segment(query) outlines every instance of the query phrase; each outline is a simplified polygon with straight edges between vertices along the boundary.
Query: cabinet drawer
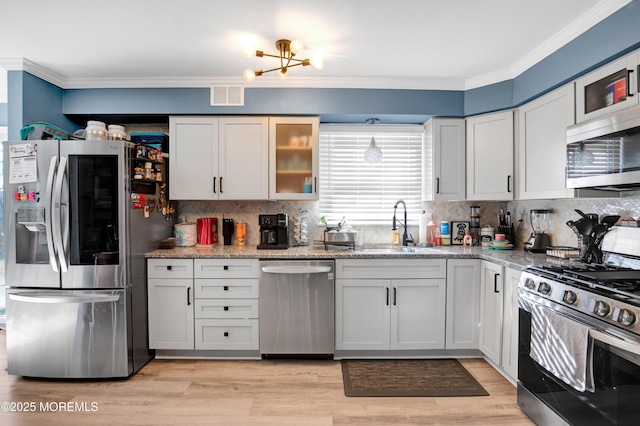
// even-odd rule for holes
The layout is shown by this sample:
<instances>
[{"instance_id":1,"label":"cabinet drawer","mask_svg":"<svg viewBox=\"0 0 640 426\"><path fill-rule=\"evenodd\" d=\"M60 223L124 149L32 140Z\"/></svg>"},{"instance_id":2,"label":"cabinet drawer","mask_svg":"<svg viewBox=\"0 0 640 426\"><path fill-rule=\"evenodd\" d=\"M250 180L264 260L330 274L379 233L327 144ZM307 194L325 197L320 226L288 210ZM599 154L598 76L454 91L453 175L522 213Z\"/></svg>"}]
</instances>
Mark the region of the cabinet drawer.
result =
<instances>
[{"instance_id":1,"label":"cabinet drawer","mask_svg":"<svg viewBox=\"0 0 640 426\"><path fill-rule=\"evenodd\" d=\"M259 263L257 259L196 259L194 264L195 278L259 278Z\"/></svg>"},{"instance_id":2,"label":"cabinet drawer","mask_svg":"<svg viewBox=\"0 0 640 426\"><path fill-rule=\"evenodd\" d=\"M228 350L259 350L259 328L258 319L238 320L195 319L195 349Z\"/></svg>"},{"instance_id":3,"label":"cabinet drawer","mask_svg":"<svg viewBox=\"0 0 640 426\"><path fill-rule=\"evenodd\" d=\"M195 279L195 298L215 298L230 299L257 298L259 293L258 288L258 279Z\"/></svg>"},{"instance_id":4,"label":"cabinet drawer","mask_svg":"<svg viewBox=\"0 0 640 426\"><path fill-rule=\"evenodd\" d=\"M148 278L193 278L193 259L175 259L171 258L169 259L147 259L147 264Z\"/></svg>"},{"instance_id":5,"label":"cabinet drawer","mask_svg":"<svg viewBox=\"0 0 640 426\"><path fill-rule=\"evenodd\" d=\"M223 319L258 319L258 299L200 299L195 301L195 318L202 319L212 318Z\"/></svg>"},{"instance_id":6,"label":"cabinet drawer","mask_svg":"<svg viewBox=\"0 0 640 426\"><path fill-rule=\"evenodd\" d=\"M446 259L336 259L336 278L372 278L376 279L425 278L446 278Z\"/></svg>"}]
</instances>

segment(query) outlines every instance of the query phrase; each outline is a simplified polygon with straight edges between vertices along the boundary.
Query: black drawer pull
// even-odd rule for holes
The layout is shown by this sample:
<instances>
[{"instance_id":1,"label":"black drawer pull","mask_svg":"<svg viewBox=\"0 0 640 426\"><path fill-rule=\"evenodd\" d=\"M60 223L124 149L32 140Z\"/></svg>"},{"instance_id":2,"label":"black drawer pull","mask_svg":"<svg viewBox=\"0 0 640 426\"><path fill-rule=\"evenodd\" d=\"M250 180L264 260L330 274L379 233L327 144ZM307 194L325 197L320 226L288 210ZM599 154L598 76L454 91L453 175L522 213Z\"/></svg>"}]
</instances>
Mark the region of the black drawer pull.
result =
<instances>
[{"instance_id":1,"label":"black drawer pull","mask_svg":"<svg viewBox=\"0 0 640 426\"><path fill-rule=\"evenodd\" d=\"M229 266L228 265L224 265L223 268L224 270L228 270L229 268Z\"/></svg>"},{"instance_id":2,"label":"black drawer pull","mask_svg":"<svg viewBox=\"0 0 640 426\"><path fill-rule=\"evenodd\" d=\"M230 290L229 289L229 287L227 286L223 286L223 290L226 291Z\"/></svg>"},{"instance_id":3,"label":"black drawer pull","mask_svg":"<svg viewBox=\"0 0 640 426\"><path fill-rule=\"evenodd\" d=\"M228 337L229 336L229 332L224 332L224 337Z\"/></svg>"},{"instance_id":4,"label":"black drawer pull","mask_svg":"<svg viewBox=\"0 0 640 426\"><path fill-rule=\"evenodd\" d=\"M169 271L173 270L172 269L172 267L173 266L170 265L166 266L166 269Z\"/></svg>"},{"instance_id":5,"label":"black drawer pull","mask_svg":"<svg viewBox=\"0 0 640 426\"><path fill-rule=\"evenodd\" d=\"M228 306L224 306L223 310L224 308L224 311L228 311L229 309L229 307Z\"/></svg>"}]
</instances>

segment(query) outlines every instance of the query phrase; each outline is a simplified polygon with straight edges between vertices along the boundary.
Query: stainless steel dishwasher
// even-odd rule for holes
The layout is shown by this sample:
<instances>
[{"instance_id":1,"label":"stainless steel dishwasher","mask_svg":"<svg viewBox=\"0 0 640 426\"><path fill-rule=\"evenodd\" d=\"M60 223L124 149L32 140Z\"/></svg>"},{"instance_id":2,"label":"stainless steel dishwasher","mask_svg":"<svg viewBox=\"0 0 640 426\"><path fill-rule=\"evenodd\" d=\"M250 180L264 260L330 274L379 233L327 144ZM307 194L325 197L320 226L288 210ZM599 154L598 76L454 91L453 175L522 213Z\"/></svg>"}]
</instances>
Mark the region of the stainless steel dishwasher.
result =
<instances>
[{"instance_id":1,"label":"stainless steel dishwasher","mask_svg":"<svg viewBox=\"0 0 640 426\"><path fill-rule=\"evenodd\" d=\"M333 358L334 349L334 260L266 260L260 262L259 301L260 335L260 352L263 358L274 357L298 357Z\"/></svg>"}]
</instances>

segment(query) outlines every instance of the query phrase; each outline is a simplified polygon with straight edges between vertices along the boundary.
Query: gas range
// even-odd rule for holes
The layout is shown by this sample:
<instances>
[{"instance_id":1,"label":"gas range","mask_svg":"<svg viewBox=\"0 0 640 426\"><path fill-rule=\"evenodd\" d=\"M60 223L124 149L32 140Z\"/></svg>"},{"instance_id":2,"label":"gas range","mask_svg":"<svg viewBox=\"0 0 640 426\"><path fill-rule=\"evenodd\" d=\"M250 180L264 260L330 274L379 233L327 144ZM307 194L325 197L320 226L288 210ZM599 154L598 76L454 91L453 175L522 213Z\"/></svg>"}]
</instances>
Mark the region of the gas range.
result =
<instances>
[{"instance_id":1,"label":"gas range","mask_svg":"<svg viewBox=\"0 0 640 426\"><path fill-rule=\"evenodd\" d=\"M519 283L519 288L531 295L569 308L605 322L612 326L625 329L634 333L640 335L640 256L636 256L640 241L640 230L614 227L603 244L605 251L605 264L569 263L563 265L554 265L532 266L526 268Z\"/></svg>"},{"instance_id":2,"label":"gas range","mask_svg":"<svg viewBox=\"0 0 640 426\"><path fill-rule=\"evenodd\" d=\"M565 270L554 266L549 267L530 267L525 269L519 283L520 290L535 294L539 298L548 300L601 320L613 326L624 328L640 336L640 270L621 268L611 268L604 266L590 267L586 269L573 267Z\"/></svg>"}]
</instances>

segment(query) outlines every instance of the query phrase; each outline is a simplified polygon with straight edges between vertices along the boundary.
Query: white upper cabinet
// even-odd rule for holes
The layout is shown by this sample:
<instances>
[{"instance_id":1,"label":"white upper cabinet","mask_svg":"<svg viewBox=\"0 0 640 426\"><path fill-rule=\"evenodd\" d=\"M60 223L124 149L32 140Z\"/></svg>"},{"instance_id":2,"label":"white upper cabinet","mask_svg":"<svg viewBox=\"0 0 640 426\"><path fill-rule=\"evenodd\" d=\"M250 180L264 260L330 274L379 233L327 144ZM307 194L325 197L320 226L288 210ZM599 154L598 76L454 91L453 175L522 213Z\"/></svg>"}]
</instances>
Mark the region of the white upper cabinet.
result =
<instances>
[{"instance_id":1,"label":"white upper cabinet","mask_svg":"<svg viewBox=\"0 0 640 426\"><path fill-rule=\"evenodd\" d=\"M219 170L219 199L234 200L263 200L268 198L268 140L269 136L268 127L268 117L231 117L219 119L219 146L218 150L219 156L218 164Z\"/></svg>"},{"instance_id":2,"label":"white upper cabinet","mask_svg":"<svg viewBox=\"0 0 640 426\"><path fill-rule=\"evenodd\" d=\"M201 116L203 117L170 117L170 154L169 189L171 199L178 200L263 200L268 198L268 119L261 117L232 117L224 118Z\"/></svg>"},{"instance_id":3,"label":"white upper cabinet","mask_svg":"<svg viewBox=\"0 0 640 426\"><path fill-rule=\"evenodd\" d=\"M522 106L518 109L517 168L517 199L543 199L570 198L574 197L575 190L566 188L565 168L566 164L566 128L574 124L574 84L569 84Z\"/></svg>"},{"instance_id":4,"label":"white upper cabinet","mask_svg":"<svg viewBox=\"0 0 640 426\"><path fill-rule=\"evenodd\" d=\"M218 174L218 118L203 116L201 117L170 117L169 122L170 139L169 144L169 195L172 200L202 200L217 199Z\"/></svg>"},{"instance_id":5,"label":"white upper cabinet","mask_svg":"<svg viewBox=\"0 0 640 426\"><path fill-rule=\"evenodd\" d=\"M433 118L424 123L425 129L424 170L432 170L432 174L425 173L423 185L423 200L445 200L449 201L458 200L465 200L466 171L465 166L465 120L452 118Z\"/></svg>"},{"instance_id":6,"label":"white upper cabinet","mask_svg":"<svg viewBox=\"0 0 640 426\"><path fill-rule=\"evenodd\" d=\"M513 156L514 136L513 129L514 119L512 110L471 117L466 120L466 128L467 200L514 200L514 160Z\"/></svg>"},{"instance_id":7,"label":"white upper cabinet","mask_svg":"<svg viewBox=\"0 0 640 426\"><path fill-rule=\"evenodd\" d=\"M319 196L319 117L271 117L269 121L269 199L280 200L318 200Z\"/></svg>"},{"instance_id":8,"label":"white upper cabinet","mask_svg":"<svg viewBox=\"0 0 640 426\"><path fill-rule=\"evenodd\" d=\"M576 122L578 123L638 104L640 95L638 85L639 74L640 53L636 51L599 68L592 72L576 80Z\"/></svg>"}]
</instances>

